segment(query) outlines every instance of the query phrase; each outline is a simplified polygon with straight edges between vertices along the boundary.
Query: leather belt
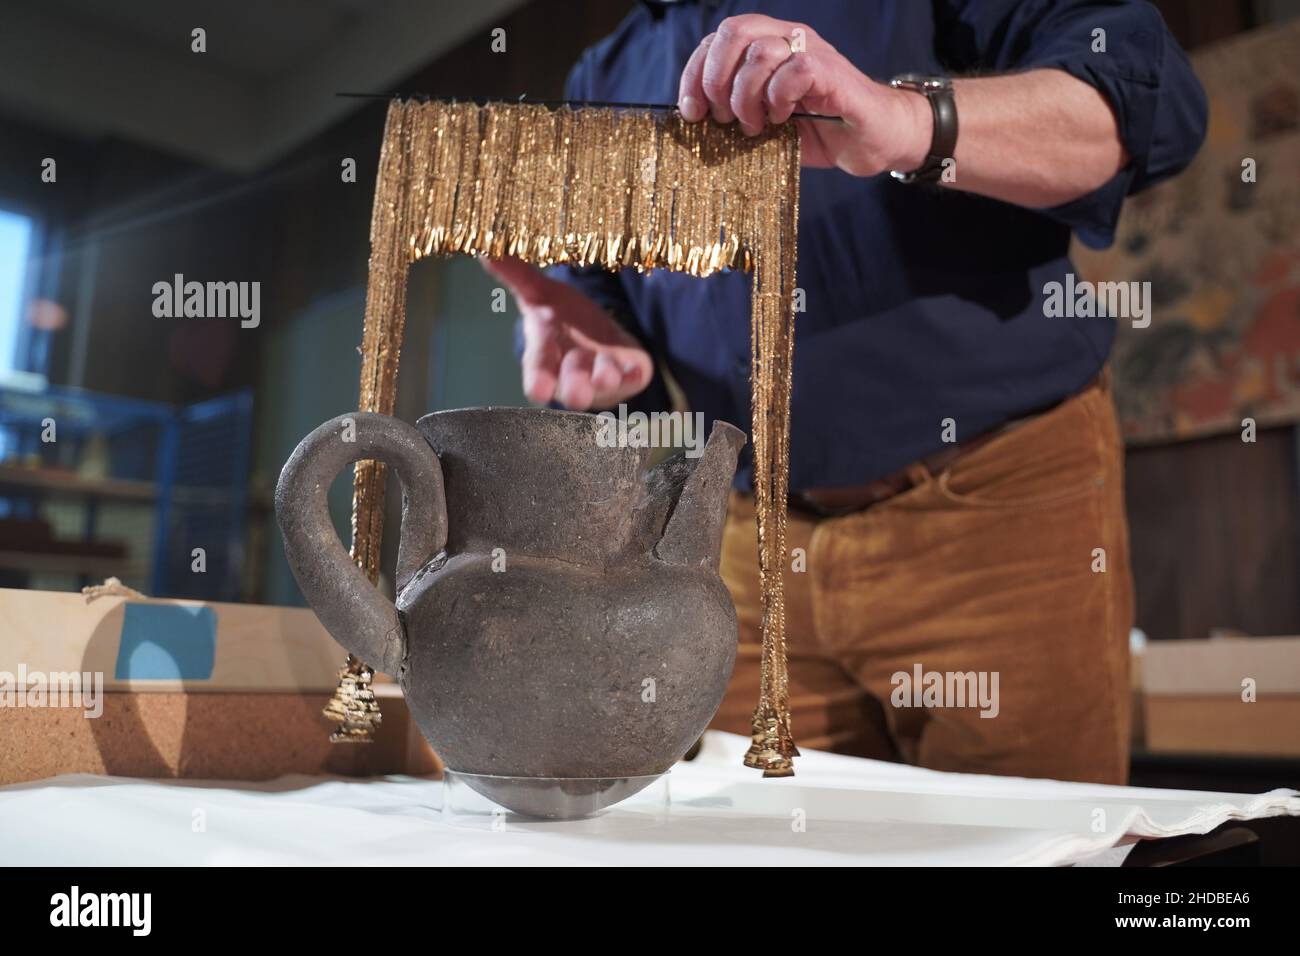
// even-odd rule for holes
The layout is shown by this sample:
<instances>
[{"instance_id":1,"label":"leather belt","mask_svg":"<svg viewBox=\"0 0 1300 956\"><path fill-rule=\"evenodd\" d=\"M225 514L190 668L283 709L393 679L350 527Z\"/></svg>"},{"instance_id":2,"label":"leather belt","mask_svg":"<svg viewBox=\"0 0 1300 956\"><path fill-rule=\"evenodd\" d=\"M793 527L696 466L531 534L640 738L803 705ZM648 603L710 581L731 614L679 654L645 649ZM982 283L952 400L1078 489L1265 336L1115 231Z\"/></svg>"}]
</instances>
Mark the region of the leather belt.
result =
<instances>
[{"instance_id":1,"label":"leather belt","mask_svg":"<svg viewBox=\"0 0 1300 956\"><path fill-rule=\"evenodd\" d=\"M863 510L909 490L917 484L913 477L916 468L910 467L863 485L838 488L810 489L789 494L789 504L792 509L805 512L819 517L835 517ZM986 444L1009 427L1008 425L982 434L965 442L950 445L917 461L928 473L936 476L967 454Z\"/></svg>"},{"instance_id":2,"label":"leather belt","mask_svg":"<svg viewBox=\"0 0 1300 956\"><path fill-rule=\"evenodd\" d=\"M960 459L1013 428L1043 413L1051 408L1011 421L962 443L950 445L889 476L862 485L838 488L809 489L790 493L788 502L791 509L807 513L817 517L836 517L863 510L909 490L916 485L917 463L930 475L938 475ZM1102 383L1106 374L1104 370L1076 394L1080 394Z\"/></svg>"}]
</instances>

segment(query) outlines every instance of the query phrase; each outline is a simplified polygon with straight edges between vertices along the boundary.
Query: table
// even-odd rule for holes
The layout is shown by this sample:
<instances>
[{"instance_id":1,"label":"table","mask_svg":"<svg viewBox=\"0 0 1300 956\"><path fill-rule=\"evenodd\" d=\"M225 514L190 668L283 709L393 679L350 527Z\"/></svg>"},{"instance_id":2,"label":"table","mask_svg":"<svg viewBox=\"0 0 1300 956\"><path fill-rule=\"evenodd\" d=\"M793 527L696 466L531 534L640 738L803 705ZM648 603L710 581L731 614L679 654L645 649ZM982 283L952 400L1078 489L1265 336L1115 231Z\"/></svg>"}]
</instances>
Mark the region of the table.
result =
<instances>
[{"instance_id":1,"label":"table","mask_svg":"<svg viewBox=\"0 0 1300 956\"><path fill-rule=\"evenodd\" d=\"M1117 864L1139 838L1208 832L1226 821L1300 815L1300 792L1279 789L1259 796L1110 786L936 772L897 764L809 751L800 759L796 778L763 780L739 764L748 740L710 731L696 760L677 765L670 777L672 800L667 816L657 820L630 801L593 820L564 823L531 822L506 813L480 824L447 822L441 811L442 783L425 778L391 777L368 780L298 776L262 783L156 781L74 775L0 788L0 865L42 865L420 865L550 864L555 865L1008 865Z\"/></svg>"}]
</instances>

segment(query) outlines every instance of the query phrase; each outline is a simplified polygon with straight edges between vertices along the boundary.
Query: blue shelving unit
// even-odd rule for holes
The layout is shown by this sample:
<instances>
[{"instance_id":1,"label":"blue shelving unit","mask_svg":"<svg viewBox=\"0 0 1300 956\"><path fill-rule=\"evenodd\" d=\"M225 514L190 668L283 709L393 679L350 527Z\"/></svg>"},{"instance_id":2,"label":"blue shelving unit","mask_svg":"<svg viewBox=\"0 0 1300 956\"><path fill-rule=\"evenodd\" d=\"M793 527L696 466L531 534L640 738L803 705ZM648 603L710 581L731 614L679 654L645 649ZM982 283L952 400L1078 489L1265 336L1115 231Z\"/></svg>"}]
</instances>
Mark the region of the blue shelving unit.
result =
<instances>
[{"instance_id":1,"label":"blue shelving unit","mask_svg":"<svg viewBox=\"0 0 1300 956\"><path fill-rule=\"evenodd\" d=\"M74 388L49 387L38 392L0 387L0 513L6 516L37 518L46 500L56 497L81 501L83 538L95 540L101 505L111 503L153 509L147 593L153 596L238 601L247 522L247 499L252 423L252 392L246 391L183 407L97 394ZM76 470L95 435L104 437L108 453L108 474L87 477ZM194 548L204 549L204 573L193 572ZM54 422L56 441L41 440L49 422ZM94 574L72 570L79 578L88 579Z\"/></svg>"}]
</instances>

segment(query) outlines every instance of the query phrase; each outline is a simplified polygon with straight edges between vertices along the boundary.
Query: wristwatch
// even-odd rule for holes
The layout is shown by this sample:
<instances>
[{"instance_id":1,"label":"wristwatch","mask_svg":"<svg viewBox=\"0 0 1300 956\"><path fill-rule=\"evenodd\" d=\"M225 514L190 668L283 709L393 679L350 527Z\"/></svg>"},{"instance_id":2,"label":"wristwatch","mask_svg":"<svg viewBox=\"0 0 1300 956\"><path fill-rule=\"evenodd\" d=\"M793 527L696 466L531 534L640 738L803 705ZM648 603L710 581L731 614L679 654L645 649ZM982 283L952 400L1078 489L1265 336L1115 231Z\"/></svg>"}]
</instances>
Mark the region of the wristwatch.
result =
<instances>
[{"instance_id":1,"label":"wristwatch","mask_svg":"<svg viewBox=\"0 0 1300 956\"><path fill-rule=\"evenodd\" d=\"M907 73L896 76L890 80L891 88L909 90L923 95L929 100L933 113L933 134L927 157L919 168L907 172L896 170L890 172L891 177L902 183L935 182L939 180L944 170L944 161L951 158L955 151L958 132L958 122L952 83L947 77Z\"/></svg>"}]
</instances>

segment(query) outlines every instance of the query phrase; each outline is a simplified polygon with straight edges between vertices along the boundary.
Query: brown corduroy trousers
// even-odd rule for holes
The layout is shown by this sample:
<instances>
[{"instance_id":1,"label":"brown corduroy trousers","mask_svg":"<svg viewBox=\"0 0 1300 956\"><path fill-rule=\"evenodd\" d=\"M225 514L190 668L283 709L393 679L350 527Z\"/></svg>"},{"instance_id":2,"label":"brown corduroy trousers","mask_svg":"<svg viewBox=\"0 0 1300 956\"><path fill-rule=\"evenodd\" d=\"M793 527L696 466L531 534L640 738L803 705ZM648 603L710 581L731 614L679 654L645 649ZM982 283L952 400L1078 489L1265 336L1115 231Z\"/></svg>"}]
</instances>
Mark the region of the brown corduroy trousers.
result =
<instances>
[{"instance_id":1,"label":"brown corduroy trousers","mask_svg":"<svg viewBox=\"0 0 1300 956\"><path fill-rule=\"evenodd\" d=\"M796 739L804 747L912 763L934 769L1120 784L1127 780L1129 736L1128 637L1134 614L1123 492L1123 448L1105 375L1100 382L1052 409L1003 432L937 475L913 465L914 487L882 503L845 516L821 519L791 511L788 532L789 560L785 573L792 723ZM747 735L758 691L761 617L752 498L733 493L720 568L736 604L741 638L735 673L713 727Z\"/></svg>"}]
</instances>

